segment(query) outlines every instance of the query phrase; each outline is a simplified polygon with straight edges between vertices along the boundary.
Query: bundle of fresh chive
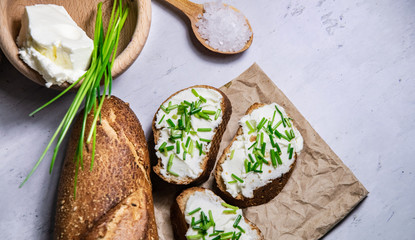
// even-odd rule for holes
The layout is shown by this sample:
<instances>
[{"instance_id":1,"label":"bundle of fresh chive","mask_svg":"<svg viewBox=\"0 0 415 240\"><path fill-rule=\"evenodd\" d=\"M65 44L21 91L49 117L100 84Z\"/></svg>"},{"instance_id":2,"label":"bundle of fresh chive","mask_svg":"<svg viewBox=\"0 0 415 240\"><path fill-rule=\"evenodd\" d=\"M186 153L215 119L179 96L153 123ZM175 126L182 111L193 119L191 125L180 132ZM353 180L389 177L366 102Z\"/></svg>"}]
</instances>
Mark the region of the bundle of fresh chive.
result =
<instances>
[{"instance_id":1,"label":"bundle of fresh chive","mask_svg":"<svg viewBox=\"0 0 415 240\"><path fill-rule=\"evenodd\" d=\"M255 141L248 148L248 157L244 161L245 173L253 172L256 173L262 173L263 164L270 165L270 162L266 159L268 155L272 165L275 168L282 164L281 156L282 152L277 140L285 139L288 143L288 150L287 148L288 159L292 159L294 151L294 147L291 145L291 141L295 138L293 127L291 123L292 119L285 116L283 114L275 104L275 108L272 119L262 118L258 124L253 120L246 120L245 123L248 129L249 129L248 134L255 134L256 136ZM230 184L239 182L243 184L244 180L234 174L230 174L233 180L228 182ZM266 151L267 147L267 142L263 139L268 136L271 146L268 146L269 152L269 156ZM284 128L284 132L280 132L276 129L282 124ZM230 154L230 159L233 159L235 149L233 149ZM280 119L274 126L277 113Z\"/></svg>"},{"instance_id":2,"label":"bundle of fresh chive","mask_svg":"<svg viewBox=\"0 0 415 240\"><path fill-rule=\"evenodd\" d=\"M38 112L62 96L75 86L81 83L74 99L68 110L41 156L31 171L22 183L20 187L26 182L35 171L56 139L57 139L49 171L52 172L55 161L62 142L66 135L79 110L82 103L85 105L81 132L75 159L76 167L74 189L75 196L76 192L77 177L79 166L83 167L83 151L85 139L85 134L87 133L86 124L88 114L93 114L94 118L91 127L88 132L86 140L86 144L92 143L92 150L90 168L92 170L94 159L95 151L96 129L100 114L105 98L111 95L112 78L111 71L115 58L121 31L128 15L129 8L122 5L122 0L114 0L113 6L106 34L104 32L102 13L102 3L99 3L95 22L94 43L94 49L91 58L91 65L84 75L54 98L30 114L31 116ZM103 92L101 96L100 83L103 82Z\"/></svg>"},{"instance_id":3,"label":"bundle of fresh chive","mask_svg":"<svg viewBox=\"0 0 415 240\"><path fill-rule=\"evenodd\" d=\"M208 121L216 120L218 119L221 113L221 109L220 108L215 111L203 109L203 104L207 102L206 98L200 95L195 89L191 89L191 91L198 100L190 102L186 100L183 101L179 104L173 104L170 100L167 106L161 105L160 108L165 113L158 122L159 126L164 120L167 123L169 131L169 136L168 141L161 143L158 149L158 151L168 157L167 172L172 175L178 177L178 174L171 170L175 156L185 161L187 155L193 157L195 153L193 148L197 148L199 157L206 153L203 150L205 145L209 144L212 140L203 138L199 138L195 141L191 139L190 135L196 136L198 132L210 132L215 130L209 127L193 129L191 120L191 116ZM172 113L170 112L175 111L171 118L165 119L166 115Z\"/></svg>"},{"instance_id":4,"label":"bundle of fresh chive","mask_svg":"<svg viewBox=\"0 0 415 240\"><path fill-rule=\"evenodd\" d=\"M245 231L239 224L242 218L242 214L238 214L232 226L235 230L226 232L217 227L211 210L208 210L208 216L200 207L193 210L188 213L192 218L190 226L193 230L197 231L198 234L194 235L186 235L187 239L204 239L219 240L224 239L239 240ZM225 214L237 214L238 207L230 205L222 201L221 205L226 208L222 213ZM192 216L200 212L196 221L196 217ZM207 232L212 232L210 234ZM212 228L212 230L209 229Z\"/></svg>"}]
</instances>

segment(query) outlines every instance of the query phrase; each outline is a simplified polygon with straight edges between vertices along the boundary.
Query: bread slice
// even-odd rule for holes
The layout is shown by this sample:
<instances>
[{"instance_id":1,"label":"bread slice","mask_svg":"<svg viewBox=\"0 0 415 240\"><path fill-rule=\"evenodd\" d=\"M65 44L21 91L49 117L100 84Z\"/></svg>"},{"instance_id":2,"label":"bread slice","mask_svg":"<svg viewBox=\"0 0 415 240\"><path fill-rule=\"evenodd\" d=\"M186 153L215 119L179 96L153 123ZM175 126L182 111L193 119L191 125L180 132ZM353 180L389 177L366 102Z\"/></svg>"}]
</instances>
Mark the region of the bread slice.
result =
<instances>
[{"instance_id":1,"label":"bread slice","mask_svg":"<svg viewBox=\"0 0 415 240\"><path fill-rule=\"evenodd\" d=\"M244 124L243 120L247 119L254 110L262 108L254 113L257 115L267 107L272 106L262 103L255 103L246 111L246 115L242 118L236 134L218 161L214 172L215 182L212 189L227 202L242 208L267 203L280 193L290 177L295 166L298 152L302 149L302 139L300 133L296 130L291 122L277 125L277 121L283 121L280 112L285 113L283 108L275 104L273 106L278 106L274 113L275 117L268 116L266 123L271 123L272 126L277 126L277 131L282 127L290 125L296 137L288 141L282 138L277 139L275 135L275 131L267 131L273 134L266 134L262 127L259 131L255 126L252 127L256 130L250 135L244 135L244 129L241 124ZM272 136L274 140L280 148L284 148L283 143L287 145L287 149L285 149L287 161L281 160L283 164L278 164L275 157L272 162L270 150L263 150L267 163L254 156L252 144L259 140L260 134L264 134L263 139L267 140ZM257 161L267 169L263 173L250 170ZM224 171L225 161L231 161L237 166L229 170ZM236 171L239 166L241 176L239 176L243 182L237 180L231 173ZM242 140L243 146L242 154L238 156L236 152ZM287 150L292 143L294 147L291 154L291 158L289 159ZM274 152L275 143L271 144L271 139L268 144L264 142L266 147L272 146ZM278 172L272 173L280 168L285 171L278 175ZM233 147L233 153L230 151L236 140L240 141ZM290 121L286 115L284 114L285 121ZM230 155L237 155L233 161ZM279 151L283 154L279 158L283 159L284 155L283 151ZM245 123L245 130L250 128ZM273 173L275 177L268 177ZM266 176L265 181L260 178ZM229 162L227 166L233 166ZM223 179L224 175L228 180ZM285 137L285 132L281 130ZM260 118L265 116L257 116ZM251 124L255 124L254 120ZM248 153L252 154L249 157ZM280 141L286 141L285 143Z\"/></svg>"},{"instance_id":2,"label":"bread slice","mask_svg":"<svg viewBox=\"0 0 415 240\"><path fill-rule=\"evenodd\" d=\"M156 113L153 120L152 127L154 137L155 149L157 156L158 162L153 168L154 171L160 178L169 183L180 185L199 184L207 180L215 164L217 155L222 137L232 112L231 103L225 94L218 89L210 86L202 85L196 85L177 92L164 101ZM181 134L186 135L181 139L177 139L175 144L161 138L163 137L163 130L160 123L166 125L167 118L173 121L177 127L181 114L175 119L170 117L173 113L165 113L162 107L167 107L170 101L185 102L178 99L185 96L192 101L196 102L202 100L195 100L196 97L191 93L193 89L203 92L210 97L205 105L201 104L207 108L211 107L206 105L213 104L210 99L217 97L222 99L215 104L220 108L220 117L215 120L216 115L210 115L211 121L197 119L191 114L192 129L196 132L199 129L193 129L195 121L199 123L210 125L210 122L215 122L218 124L216 128L210 128L213 134L210 143L203 142L205 147L211 146L199 157L199 150L195 147L191 148L194 149L193 157L189 160L190 154L186 153L187 159L185 160L181 159L184 153L184 149L190 153L190 145L195 145L196 141L202 143L196 139L192 139L190 144L186 144L188 136L198 136L206 133L198 132L194 135L181 130ZM183 164L179 171L196 168L198 172L188 173L176 174L169 172L166 158L171 156L175 159L171 161L171 166L178 164ZM169 151L161 151L162 142L174 147L174 149ZM177 142L179 142L179 154L177 154ZM179 111L178 108L171 110L175 113ZM187 145L187 148L183 147L183 144ZM163 153L165 159L163 163ZM222 120L218 122L221 116ZM193 108L189 107L189 111Z\"/></svg>"},{"instance_id":3,"label":"bread slice","mask_svg":"<svg viewBox=\"0 0 415 240\"><path fill-rule=\"evenodd\" d=\"M54 239L68 239L72 240L87 239L158 239L157 229L155 219L152 195L152 187L150 179L150 163L146 139L140 123L136 116L127 103L111 95L110 99L105 99L101 112L101 122L97 125L96 136L96 154L92 170L90 170L92 144L85 144L83 150L83 166L77 165L74 160L81 130L83 114L79 115L71 134L59 182L54 233ZM94 115L88 114L86 132L90 129ZM78 167L78 173L76 199L74 195L74 178Z\"/></svg>"},{"instance_id":4,"label":"bread slice","mask_svg":"<svg viewBox=\"0 0 415 240\"><path fill-rule=\"evenodd\" d=\"M176 199L171 208L171 221L175 238L177 240L187 240L186 233L188 232L190 225L186 220L186 216L190 217L194 217L197 222L200 218L202 210L210 222L209 209L213 212L212 216L216 226L209 227L208 232L209 234L205 235L206 240L215 238L218 235L209 237L209 235L213 233L214 229L220 230L224 230L224 226L219 224L228 220L223 218L229 218L231 224L235 222L236 218L241 215L240 223L238 225L246 232L241 234L240 239L262 240L264 238L259 228L251 222L242 216L242 211L238 209L236 215L235 213L220 215L219 216L215 214L224 210L229 210L231 209L220 204L226 204L221 198L216 195L210 190L199 187L195 187L184 190ZM206 200L196 202L201 209L197 212L189 215L189 208L194 209L191 205L187 206L188 202L191 197L194 197L199 200L201 196ZM240 232L241 230L232 226L232 225L228 227L226 232L231 231ZM220 207L217 212L210 208L210 206L216 206L215 202ZM193 235L196 233L191 231L188 233ZM212 205L206 203L205 201L210 201ZM224 239L231 239L231 236ZM244 234L249 234L250 238ZM201 238L193 238L196 239L203 239ZM195 200L191 201L195 203Z\"/></svg>"}]
</instances>

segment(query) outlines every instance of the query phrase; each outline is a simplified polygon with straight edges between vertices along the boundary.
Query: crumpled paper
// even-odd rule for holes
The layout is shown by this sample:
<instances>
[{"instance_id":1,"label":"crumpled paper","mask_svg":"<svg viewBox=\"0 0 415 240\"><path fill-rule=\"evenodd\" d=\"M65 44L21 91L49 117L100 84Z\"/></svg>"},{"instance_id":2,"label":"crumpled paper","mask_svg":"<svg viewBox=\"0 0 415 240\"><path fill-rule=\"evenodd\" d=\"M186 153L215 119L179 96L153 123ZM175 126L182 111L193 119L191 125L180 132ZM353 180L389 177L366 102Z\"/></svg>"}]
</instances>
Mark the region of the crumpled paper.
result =
<instances>
[{"instance_id":1,"label":"crumpled paper","mask_svg":"<svg viewBox=\"0 0 415 240\"><path fill-rule=\"evenodd\" d=\"M217 159L222 153L236 132L238 126L238 122L250 105L256 102L270 103L275 102L282 106L293 119L295 125L304 139L304 147L297 160L296 166L289 180L281 193L267 204L244 209L244 215L259 227L266 239L319 239L331 229L367 196L368 192L365 188L353 174L343 163L340 158L336 155L283 93L266 75L257 64L253 65L238 77L220 88L228 97L232 104L233 112L222 140ZM153 186L154 202L159 238L165 240L174 239L170 219L170 208L174 199L185 187L170 185L154 177ZM211 188L213 181L213 176L201 187Z\"/></svg>"}]
</instances>

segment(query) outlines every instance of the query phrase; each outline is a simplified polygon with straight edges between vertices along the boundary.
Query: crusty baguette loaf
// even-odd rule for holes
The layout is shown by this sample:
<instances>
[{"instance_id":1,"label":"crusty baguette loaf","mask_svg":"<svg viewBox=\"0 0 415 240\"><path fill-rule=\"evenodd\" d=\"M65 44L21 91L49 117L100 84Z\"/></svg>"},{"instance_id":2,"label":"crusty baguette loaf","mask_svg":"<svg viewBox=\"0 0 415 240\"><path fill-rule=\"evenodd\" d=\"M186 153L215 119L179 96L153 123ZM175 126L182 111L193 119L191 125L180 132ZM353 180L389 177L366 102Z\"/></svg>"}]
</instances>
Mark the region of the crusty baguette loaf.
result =
<instances>
[{"instance_id":1,"label":"crusty baguette loaf","mask_svg":"<svg viewBox=\"0 0 415 240\"><path fill-rule=\"evenodd\" d=\"M154 172L162 179L167 182L174 184L181 185L190 185L188 184L196 185L202 183L208 179L213 168L215 164L217 155L219 148L220 143L224 132L231 115L232 111L231 103L225 94L220 90L210 86L202 85L197 85L182 90L177 92L172 95L162 103L162 105L166 104L170 99L179 93L185 90L196 88L205 88L214 90L221 94L222 98L221 105L220 103L222 114L222 121L219 125L215 130L215 134L211 142L210 141L211 146L208 152L202 160L200 166L203 170L199 176L195 178L188 177L182 178L177 178L173 176L165 176L159 171L164 167L160 158L158 158L158 162L156 166L153 167ZM154 138L154 142L156 146L159 139L161 133L156 127L156 120L157 114L160 110L160 106L153 119L152 127Z\"/></svg>"},{"instance_id":2,"label":"crusty baguette loaf","mask_svg":"<svg viewBox=\"0 0 415 240\"><path fill-rule=\"evenodd\" d=\"M290 166L290 170L286 173L279 177L274 179L270 182L263 186L258 188L253 191L253 198L244 197L240 192L235 198L226 190L226 186L224 180L221 175L223 171L222 164L226 160L226 156L230 153L230 149L237 137L243 134L243 130L241 126L237 130L236 134L223 153L218 161L214 172L215 182L213 185L213 191L229 203L243 208L247 207L260 205L268 202L278 195L281 191L287 182L291 175L296 163L297 155L298 154L294 153L294 161ZM255 110L267 104L261 103L255 103L249 107L245 114L246 115L250 114Z\"/></svg>"},{"instance_id":3,"label":"crusty baguette loaf","mask_svg":"<svg viewBox=\"0 0 415 240\"><path fill-rule=\"evenodd\" d=\"M96 142L96 154L92 170L90 170L91 154L91 144L83 147L83 171L79 165L76 196L74 200L74 179L76 167L74 159L80 133L83 113L78 118L73 129L59 182L55 225L54 234L55 239L158 239L157 230L154 215L153 201L149 176L150 166L147 145L144 133L138 120L128 104L113 96L105 100L101 113L101 123L97 125ZM87 122L87 131L90 127L92 122L92 114L89 114Z\"/></svg>"},{"instance_id":4,"label":"crusty baguette loaf","mask_svg":"<svg viewBox=\"0 0 415 240\"><path fill-rule=\"evenodd\" d=\"M185 211L187 202L191 196L197 192L208 194L215 194L211 190L199 187L193 187L183 191L176 199L173 203L171 207L171 221L175 238L177 240L186 240L186 234L190 226L187 223L185 217L186 212ZM249 226L252 231L256 236L256 239L260 240L264 239L264 238L259 228L254 224L248 220L244 216L243 219ZM216 225L215 228L218 229L222 229L221 226ZM240 239L244 239L243 234ZM218 198L223 202L225 201Z\"/></svg>"}]
</instances>

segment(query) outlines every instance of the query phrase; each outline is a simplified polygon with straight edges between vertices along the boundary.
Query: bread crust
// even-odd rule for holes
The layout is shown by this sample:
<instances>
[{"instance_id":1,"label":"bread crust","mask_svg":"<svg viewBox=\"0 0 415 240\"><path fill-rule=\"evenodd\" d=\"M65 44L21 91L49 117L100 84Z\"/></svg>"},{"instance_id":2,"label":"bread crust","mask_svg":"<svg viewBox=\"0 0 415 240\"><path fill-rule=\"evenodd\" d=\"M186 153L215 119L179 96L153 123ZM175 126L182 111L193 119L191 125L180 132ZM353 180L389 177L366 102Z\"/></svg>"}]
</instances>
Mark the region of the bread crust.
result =
<instances>
[{"instance_id":1,"label":"bread crust","mask_svg":"<svg viewBox=\"0 0 415 240\"><path fill-rule=\"evenodd\" d=\"M174 236L176 240L187 240L186 235L189 226L186 222L185 217L185 212L186 204L190 196L196 192L203 192L207 190L209 191L211 190L200 187L193 187L183 191L182 193L177 196L171 207L171 215L170 213L171 220ZM254 224L248 220L244 217L245 222L250 225L251 228L256 231L261 240L265 239L264 238L259 228Z\"/></svg>"},{"instance_id":2,"label":"bread crust","mask_svg":"<svg viewBox=\"0 0 415 240\"><path fill-rule=\"evenodd\" d=\"M294 161L291 165L289 171L280 177L273 180L267 184L261 187L254 190L252 198L245 197L240 193L234 198L230 193L226 191L226 186L224 181L221 175L223 170L222 165L226 158L226 156L230 151L231 146L238 136L243 134L242 126L240 126L232 140L223 152L217 164L214 172L215 182L212 188L213 191L227 202L233 205L243 208L260 205L268 202L277 196L282 190L289 179L294 169L296 164L297 154L294 154ZM254 110L261 107L267 105L263 103L255 103L249 107L245 114L246 115L250 114Z\"/></svg>"},{"instance_id":3,"label":"bread crust","mask_svg":"<svg viewBox=\"0 0 415 240\"><path fill-rule=\"evenodd\" d=\"M113 96L105 100L101 113L101 123L97 125L96 140L96 153L93 167L90 172L91 152L92 144L85 144L83 150L83 171L79 165L76 198L74 198L74 181L76 166L74 159L82 124L83 112L79 115L72 132L59 182L54 235L54 239L158 239L149 174L150 166L147 145L144 134L138 119L130 108L128 104ZM89 131L93 118L91 113L87 119L86 133Z\"/></svg>"},{"instance_id":4,"label":"bread crust","mask_svg":"<svg viewBox=\"0 0 415 240\"><path fill-rule=\"evenodd\" d=\"M176 92L164 101L161 105L163 105L169 101L173 97L179 93L186 90L194 88L205 88L214 90L220 93L222 96L221 108L222 112L222 121L216 129L216 132L213 137L209 151L201 162L201 166L203 170L201 174L197 178L193 178L187 177L183 179L178 179L174 176L170 177L166 177L162 175L160 171L163 166L160 158L157 159L157 164L153 168L153 170L160 178L169 183L179 185L197 185L202 183L206 181L209 177L215 165L216 159L219 149L223 134L225 131L231 115L232 113L232 108L231 103L227 96L220 90L210 86L204 85L195 85ZM154 116L152 123L152 127L154 139L154 145L156 145L160 135L160 131L156 127L156 120L157 114L160 110L160 106Z\"/></svg>"}]
</instances>

